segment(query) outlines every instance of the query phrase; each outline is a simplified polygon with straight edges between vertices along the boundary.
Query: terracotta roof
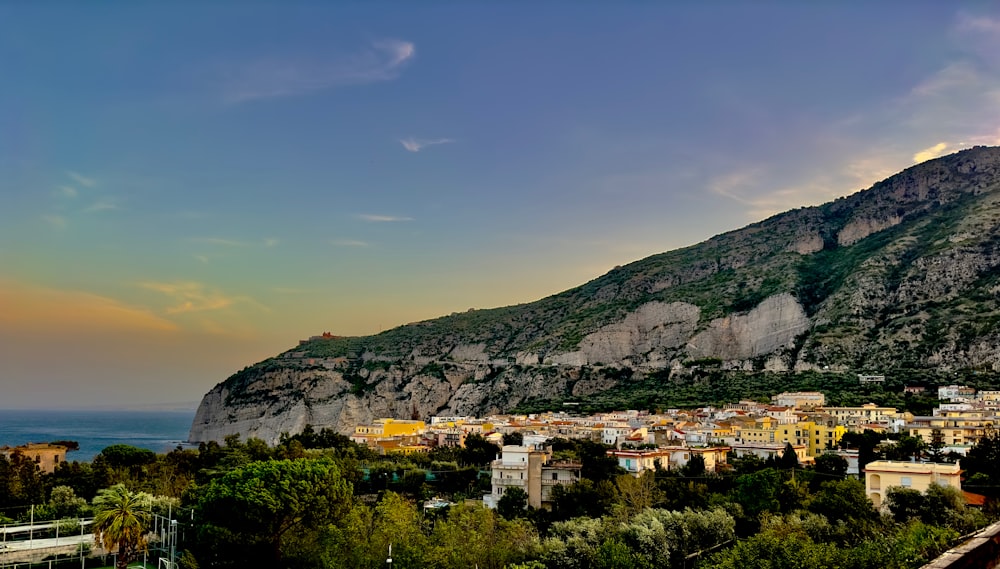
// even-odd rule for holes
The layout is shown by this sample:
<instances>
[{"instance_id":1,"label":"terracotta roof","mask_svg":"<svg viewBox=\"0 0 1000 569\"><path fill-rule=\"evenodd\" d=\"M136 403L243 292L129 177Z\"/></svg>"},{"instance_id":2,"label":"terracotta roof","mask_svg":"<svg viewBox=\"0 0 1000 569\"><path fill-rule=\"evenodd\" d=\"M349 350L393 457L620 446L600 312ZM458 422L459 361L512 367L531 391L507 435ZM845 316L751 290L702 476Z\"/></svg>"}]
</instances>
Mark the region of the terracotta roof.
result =
<instances>
[{"instance_id":1,"label":"terracotta roof","mask_svg":"<svg viewBox=\"0 0 1000 569\"><path fill-rule=\"evenodd\" d=\"M986 498L985 496L964 491L962 493L965 498L967 505L974 506L982 506L985 504Z\"/></svg>"}]
</instances>

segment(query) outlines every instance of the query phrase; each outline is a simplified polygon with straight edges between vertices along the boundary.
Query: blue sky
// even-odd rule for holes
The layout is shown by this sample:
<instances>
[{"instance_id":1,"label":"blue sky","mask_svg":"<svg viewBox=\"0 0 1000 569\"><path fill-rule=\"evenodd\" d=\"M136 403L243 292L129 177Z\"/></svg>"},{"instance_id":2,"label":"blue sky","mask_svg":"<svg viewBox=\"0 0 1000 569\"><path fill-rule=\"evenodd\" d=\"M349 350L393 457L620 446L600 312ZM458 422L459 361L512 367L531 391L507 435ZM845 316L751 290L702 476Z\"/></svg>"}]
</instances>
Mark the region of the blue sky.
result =
<instances>
[{"instance_id":1,"label":"blue sky","mask_svg":"<svg viewBox=\"0 0 1000 569\"><path fill-rule=\"evenodd\" d=\"M696 242L782 211L852 193L919 161L976 144L1000 144L1000 9L993 3L890 2L870 3L456 3L54 3L0 3L0 407L112 405L196 399L230 373L315 333L364 334L447 313L531 301L593 279L616 265Z\"/></svg>"}]
</instances>

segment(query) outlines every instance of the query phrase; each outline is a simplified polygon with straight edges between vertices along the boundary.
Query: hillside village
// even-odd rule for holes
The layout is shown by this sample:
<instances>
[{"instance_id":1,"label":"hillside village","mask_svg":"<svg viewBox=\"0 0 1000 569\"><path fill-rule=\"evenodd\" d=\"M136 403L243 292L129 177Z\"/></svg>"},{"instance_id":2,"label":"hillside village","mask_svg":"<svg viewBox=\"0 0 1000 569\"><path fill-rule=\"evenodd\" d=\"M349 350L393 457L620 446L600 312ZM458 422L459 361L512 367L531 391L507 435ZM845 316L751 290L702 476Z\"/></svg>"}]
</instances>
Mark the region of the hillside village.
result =
<instances>
[{"instance_id":1,"label":"hillside village","mask_svg":"<svg viewBox=\"0 0 1000 569\"><path fill-rule=\"evenodd\" d=\"M848 475L865 478L866 491L876 508L882 504L884 490L895 485L924 491L933 483L961 489L959 459L1000 420L1000 390L977 391L967 386L953 385L938 387L939 404L928 417L870 403L855 407L828 406L822 392L785 392L773 396L770 403L745 400L723 406L653 412L630 410L582 416L565 411L523 415L499 415L484 417L434 416L429 420L384 418L355 428L351 440L383 454L409 454L427 452L437 446L462 447L469 435L476 434L503 449L492 463L492 493L483 499L492 508L511 486L526 491L530 507L548 506L553 486L572 484L580 479L581 463L554 458L546 443L552 439L583 439L611 446L607 454L617 459L619 466L634 477L646 471L683 469L693 460L700 460L708 472L726 472L729 460L753 455L765 461L779 461L791 450L799 466L813 465L819 456L829 453L846 459ZM859 449L843 443L846 433L880 432L886 444L907 435L931 452L915 452L908 462L888 460L859 463ZM966 493L967 502L981 504L982 496ZM861 382L878 381L881 376L858 376ZM922 391L923 387L907 387L910 393Z\"/></svg>"}]
</instances>

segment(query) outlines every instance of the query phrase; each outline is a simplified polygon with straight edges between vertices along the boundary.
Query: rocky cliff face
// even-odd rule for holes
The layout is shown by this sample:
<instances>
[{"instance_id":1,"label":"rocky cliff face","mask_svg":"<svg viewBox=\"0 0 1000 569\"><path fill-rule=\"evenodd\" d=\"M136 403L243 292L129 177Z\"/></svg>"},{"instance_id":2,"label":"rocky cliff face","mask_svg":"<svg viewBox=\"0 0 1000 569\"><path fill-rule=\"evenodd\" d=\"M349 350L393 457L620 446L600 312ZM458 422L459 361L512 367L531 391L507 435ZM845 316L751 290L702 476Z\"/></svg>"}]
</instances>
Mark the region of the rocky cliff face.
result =
<instances>
[{"instance_id":1,"label":"rocky cliff face","mask_svg":"<svg viewBox=\"0 0 1000 569\"><path fill-rule=\"evenodd\" d=\"M245 369L212 389L204 398L193 424L190 441L216 440L233 433L275 441L282 432L296 432L307 424L346 430L375 418L481 413L507 410L525 400L586 397L647 375L678 370L710 360L730 369L760 370L936 368L1000 369L1000 148L975 148L916 166L859 193L821 206L794 210L696 245L630 263L575 289L525 305L477 311L411 324L372 337L317 340Z\"/></svg>"}]
</instances>

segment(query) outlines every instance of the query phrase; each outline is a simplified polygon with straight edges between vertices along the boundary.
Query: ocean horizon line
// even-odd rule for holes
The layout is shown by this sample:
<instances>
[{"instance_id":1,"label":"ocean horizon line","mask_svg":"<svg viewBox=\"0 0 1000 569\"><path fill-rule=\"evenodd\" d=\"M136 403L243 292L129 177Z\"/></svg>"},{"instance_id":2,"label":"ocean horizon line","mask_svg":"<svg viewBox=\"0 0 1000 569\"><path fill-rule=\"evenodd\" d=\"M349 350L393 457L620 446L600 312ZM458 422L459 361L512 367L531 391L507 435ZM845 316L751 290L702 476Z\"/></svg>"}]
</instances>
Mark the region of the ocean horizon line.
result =
<instances>
[{"instance_id":1,"label":"ocean horizon line","mask_svg":"<svg viewBox=\"0 0 1000 569\"><path fill-rule=\"evenodd\" d=\"M175 402L173 403L151 404L97 405L63 406L22 406L0 407L0 413L7 412L97 412L103 411L114 412L153 412L160 413L165 412L192 413L196 412L200 402Z\"/></svg>"}]
</instances>

